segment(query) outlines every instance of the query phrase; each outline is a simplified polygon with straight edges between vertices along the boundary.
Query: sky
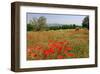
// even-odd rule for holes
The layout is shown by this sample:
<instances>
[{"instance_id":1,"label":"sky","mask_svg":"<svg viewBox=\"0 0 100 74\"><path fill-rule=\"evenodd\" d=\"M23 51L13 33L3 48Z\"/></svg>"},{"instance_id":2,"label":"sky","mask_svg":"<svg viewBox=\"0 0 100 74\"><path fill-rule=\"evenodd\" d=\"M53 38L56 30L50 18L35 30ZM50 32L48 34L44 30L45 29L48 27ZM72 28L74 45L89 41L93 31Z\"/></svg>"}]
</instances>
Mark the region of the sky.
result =
<instances>
[{"instance_id":1,"label":"sky","mask_svg":"<svg viewBox=\"0 0 100 74\"><path fill-rule=\"evenodd\" d=\"M62 14L53 14L39 13L27 13L27 23L29 23L31 19L32 20L34 18L39 18L40 16L44 16L47 20L47 24L73 24L82 25L82 20L87 16L85 15L76 15Z\"/></svg>"}]
</instances>

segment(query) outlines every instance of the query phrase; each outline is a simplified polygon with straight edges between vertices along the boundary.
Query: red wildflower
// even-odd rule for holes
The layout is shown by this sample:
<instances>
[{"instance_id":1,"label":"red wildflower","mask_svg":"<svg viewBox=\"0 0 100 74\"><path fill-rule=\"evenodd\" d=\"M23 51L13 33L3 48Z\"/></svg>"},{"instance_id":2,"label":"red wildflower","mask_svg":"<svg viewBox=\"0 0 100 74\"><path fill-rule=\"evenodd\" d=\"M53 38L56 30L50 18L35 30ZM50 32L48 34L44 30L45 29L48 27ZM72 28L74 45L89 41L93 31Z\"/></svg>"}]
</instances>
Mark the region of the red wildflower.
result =
<instances>
[{"instance_id":1,"label":"red wildflower","mask_svg":"<svg viewBox=\"0 0 100 74\"><path fill-rule=\"evenodd\" d=\"M68 53L67 56L69 57L73 57L75 55L72 53Z\"/></svg>"},{"instance_id":2,"label":"red wildflower","mask_svg":"<svg viewBox=\"0 0 100 74\"><path fill-rule=\"evenodd\" d=\"M72 50L72 48L71 47L67 47L66 50Z\"/></svg>"},{"instance_id":3,"label":"red wildflower","mask_svg":"<svg viewBox=\"0 0 100 74\"><path fill-rule=\"evenodd\" d=\"M37 55L38 54L32 53L31 52L31 57L36 57Z\"/></svg>"},{"instance_id":4,"label":"red wildflower","mask_svg":"<svg viewBox=\"0 0 100 74\"><path fill-rule=\"evenodd\" d=\"M55 52L53 48L50 48L49 51L50 53L54 53Z\"/></svg>"},{"instance_id":5,"label":"red wildflower","mask_svg":"<svg viewBox=\"0 0 100 74\"><path fill-rule=\"evenodd\" d=\"M58 52L59 54L62 50L62 47L58 47Z\"/></svg>"},{"instance_id":6,"label":"red wildflower","mask_svg":"<svg viewBox=\"0 0 100 74\"><path fill-rule=\"evenodd\" d=\"M28 48L28 51L32 51L34 49L33 46L28 46L27 50Z\"/></svg>"},{"instance_id":7,"label":"red wildflower","mask_svg":"<svg viewBox=\"0 0 100 74\"><path fill-rule=\"evenodd\" d=\"M55 44L56 49L57 48L61 47L61 45L57 44Z\"/></svg>"},{"instance_id":8,"label":"red wildflower","mask_svg":"<svg viewBox=\"0 0 100 74\"><path fill-rule=\"evenodd\" d=\"M60 59L65 58L61 55L58 55L57 58Z\"/></svg>"},{"instance_id":9,"label":"red wildflower","mask_svg":"<svg viewBox=\"0 0 100 74\"><path fill-rule=\"evenodd\" d=\"M39 50L43 48L42 47L38 45L34 47L35 50Z\"/></svg>"},{"instance_id":10,"label":"red wildflower","mask_svg":"<svg viewBox=\"0 0 100 74\"><path fill-rule=\"evenodd\" d=\"M48 46L51 47L56 48L62 45L58 42L53 42L55 43L49 43Z\"/></svg>"},{"instance_id":11,"label":"red wildflower","mask_svg":"<svg viewBox=\"0 0 100 74\"><path fill-rule=\"evenodd\" d=\"M48 50L44 50L44 55L48 56L49 54L50 56L50 51Z\"/></svg>"},{"instance_id":12,"label":"red wildflower","mask_svg":"<svg viewBox=\"0 0 100 74\"><path fill-rule=\"evenodd\" d=\"M49 43L48 46L50 47L54 47L54 44L53 43Z\"/></svg>"},{"instance_id":13,"label":"red wildflower","mask_svg":"<svg viewBox=\"0 0 100 74\"><path fill-rule=\"evenodd\" d=\"M64 44L66 42L59 42L60 44Z\"/></svg>"},{"instance_id":14,"label":"red wildflower","mask_svg":"<svg viewBox=\"0 0 100 74\"><path fill-rule=\"evenodd\" d=\"M69 52L65 50L64 49L64 54L67 54Z\"/></svg>"}]
</instances>

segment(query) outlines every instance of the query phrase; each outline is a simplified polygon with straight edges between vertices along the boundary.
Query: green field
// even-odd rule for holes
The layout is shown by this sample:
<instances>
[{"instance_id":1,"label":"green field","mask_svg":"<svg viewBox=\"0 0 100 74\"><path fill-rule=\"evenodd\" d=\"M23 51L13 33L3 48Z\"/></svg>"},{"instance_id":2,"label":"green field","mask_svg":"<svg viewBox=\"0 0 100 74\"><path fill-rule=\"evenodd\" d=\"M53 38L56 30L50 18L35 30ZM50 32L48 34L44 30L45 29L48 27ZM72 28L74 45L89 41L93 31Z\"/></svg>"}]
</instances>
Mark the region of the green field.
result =
<instances>
[{"instance_id":1,"label":"green field","mask_svg":"<svg viewBox=\"0 0 100 74\"><path fill-rule=\"evenodd\" d=\"M27 60L37 60L52 59L63 59L78 58L88 58L89 56L89 34L88 30L84 29L81 29L77 31L74 30L76 29L68 29L62 30L63 29L59 30L55 30L43 31L38 31L36 32L32 31L28 31L27 34Z\"/></svg>"}]
</instances>

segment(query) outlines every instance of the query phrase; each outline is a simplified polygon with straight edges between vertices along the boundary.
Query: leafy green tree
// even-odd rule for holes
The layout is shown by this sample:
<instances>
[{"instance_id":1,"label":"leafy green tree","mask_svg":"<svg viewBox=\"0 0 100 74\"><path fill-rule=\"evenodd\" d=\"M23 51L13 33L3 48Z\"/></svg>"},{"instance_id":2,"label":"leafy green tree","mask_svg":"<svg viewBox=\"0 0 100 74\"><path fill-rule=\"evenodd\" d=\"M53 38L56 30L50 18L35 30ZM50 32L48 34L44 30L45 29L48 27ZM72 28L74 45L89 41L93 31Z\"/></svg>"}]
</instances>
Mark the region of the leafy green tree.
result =
<instances>
[{"instance_id":1,"label":"leafy green tree","mask_svg":"<svg viewBox=\"0 0 100 74\"><path fill-rule=\"evenodd\" d=\"M44 30L45 29L47 24L46 23L46 18L43 16L39 17L37 20L37 18L33 18L29 23L30 24L33 26L33 31L37 31Z\"/></svg>"},{"instance_id":2,"label":"leafy green tree","mask_svg":"<svg viewBox=\"0 0 100 74\"><path fill-rule=\"evenodd\" d=\"M73 29L77 28L76 27L75 23L74 25L73 23Z\"/></svg>"},{"instance_id":3,"label":"leafy green tree","mask_svg":"<svg viewBox=\"0 0 100 74\"><path fill-rule=\"evenodd\" d=\"M33 25L29 24L27 24L27 31L32 31L33 29Z\"/></svg>"},{"instance_id":4,"label":"leafy green tree","mask_svg":"<svg viewBox=\"0 0 100 74\"><path fill-rule=\"evenodd\" d=\"M89 29L89 16L87 16L83 19L82 23L82 27L85 28Z\"/></svg>"},{"instance_id":5,"label":"leafy green tree","mask_svg":"<svg viewBox=\"0 0 100 74\"><path fill-rule=\"evenodd\" d=\"M30 22L30 23L33 27L33 31L38 31L39 26L38 23L38 19L37 18L33 18Z\"/></svg>"},{"instance_id":6,"label":"leafy green tree","mask_svg":"<svg viewBox=\"0 0 100 74\"><path fill-rule=\"evenodd\" d=\"M38 30L44 30L45 29L47 24L46 23L46 18L44 16L40 16L42 17L39 17L38 22Z\"/></svg>"}]
</instances>

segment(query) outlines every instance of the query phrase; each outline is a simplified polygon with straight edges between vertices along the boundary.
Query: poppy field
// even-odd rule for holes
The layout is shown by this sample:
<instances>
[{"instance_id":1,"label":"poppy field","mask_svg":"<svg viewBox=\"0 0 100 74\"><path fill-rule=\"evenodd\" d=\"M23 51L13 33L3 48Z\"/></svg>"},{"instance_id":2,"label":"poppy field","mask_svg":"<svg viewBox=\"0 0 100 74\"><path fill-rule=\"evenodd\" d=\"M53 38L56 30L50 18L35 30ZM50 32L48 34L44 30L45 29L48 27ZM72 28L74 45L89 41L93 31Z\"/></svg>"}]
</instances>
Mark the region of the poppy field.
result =
<instances>
[{"instance_id":1,"label":"poppy field","mask_svg":"<svg viewBox=\"0 0 100 74\"><path fill-rule=\"evenodd\" d=\"M41 60L56 59L64 59L79 58L88 58L89 56L89 33L87 29L80 29L77 31L74 30L76 29L62 29L64 30L60 29L62 30L57 30L41 31L28 31L27 34L27 60Z\"/></svg>"}]
</instances>

